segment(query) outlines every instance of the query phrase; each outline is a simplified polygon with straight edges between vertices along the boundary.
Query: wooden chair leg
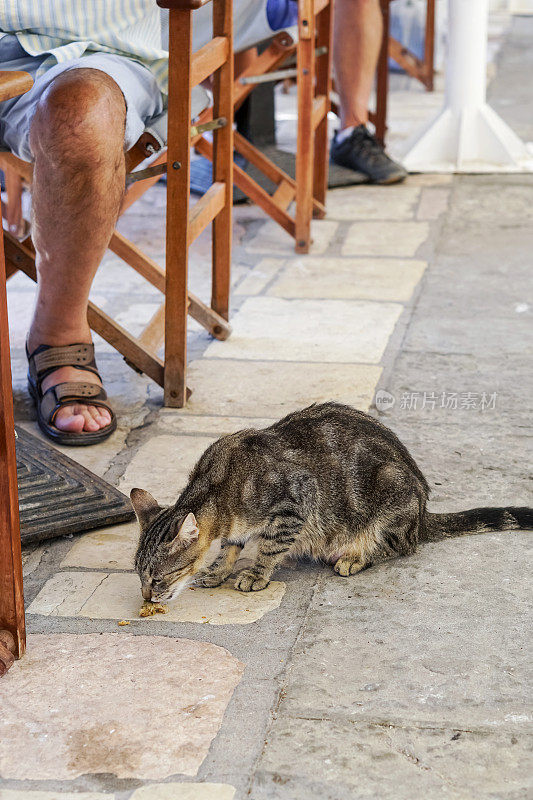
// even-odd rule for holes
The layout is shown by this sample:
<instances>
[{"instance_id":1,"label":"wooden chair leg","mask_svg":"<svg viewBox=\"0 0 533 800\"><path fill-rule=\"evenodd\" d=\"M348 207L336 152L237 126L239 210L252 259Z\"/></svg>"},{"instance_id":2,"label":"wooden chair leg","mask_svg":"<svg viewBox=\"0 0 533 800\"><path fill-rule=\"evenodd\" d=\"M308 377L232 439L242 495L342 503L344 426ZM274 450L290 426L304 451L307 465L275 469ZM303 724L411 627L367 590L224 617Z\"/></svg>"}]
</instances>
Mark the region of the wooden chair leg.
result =
<instances>
[{"instance_id":1,"label":"wooden chair leg","mask_svg":"<svg viewBox=\"0 0 533 800\"><path fill-rule=\"evenodd\" d=\"M297 58L298 124L297 133L296 172L296 211L295 224L296 252L306 254L309 250L311 234L310 226L312 214L313 190L314 134L312 122L312 116L315 76L315 41L316 27L313 9L313 0L299 0L299 36Z\"/></svg>"},{"instance_id":2,"label":"wooden chair leg","mask_svg":"<svg viewBox=\"0 0 533 800\"><path fill-rule=\"evenodd\" d=\"M383 35L378 63L376 83L376 101L375 128L376 138L384 145L387 128L386 122L387 118L388 94L389 70L388 66L389 48L390 18L389 0L381 0L381 7L383 19Z\"/></svg>"},{"instance_id":3,"label":"wooden chair leg","mask_svg":"<svg viewBox=\"0 0 533 800\"><path fill-rule=\"evenodd\" d=\"M166 238L165 338L164 406L182 408L186 402L188 278L189 204L190 162L190 135L188 122L191 118L191 91L192 12L188 10L174 9L169 12L169 35L171 46L169 61L168 148Z\"/></svg>"},{"instance_id":4,"label":"wooden chair leg","mask_svg":"<svg viewBox=\"0 0 533 800\"><path fill-rule=\"evenodd\" d=\"M426 75L425 85L428 91L434 91L434 57L435 35L435 0L427 0L425 35L424 60Z\"/></svg>"},{"instance_id":5,"label":"wooden chair leg","mask_svg":"<svg viewBox=\"0 0 533 800\"><path fill-rule=\"evenodd\" d=\"M227 321L229 317L229 306L231 269L233 178L233 58L228 58L224 64L217 70L214 76L213 92L214 98L213 114L215 118L223 117L228 121L225 126L215 131L213 147L213 181L225 184L224 206L214 219L212 231L212 288L211 307ZM230 43L230 51L234 50L232 44L233 27L232 0L213 0L213 36L226 36Z\"/></svg>"},{"instance_id":6,"label":"wooden chair leg","mask_svg":"<svg viewBox=\"0 0 533 800\"><path fill-rule=\"evenodd\" d=\"M27 232L27 224L23 217L22 208L22 202L23 182L20 176L12 167L3 166L7 199L7 203L5 207L5 217L9 230L14 236L23 237Z\"/></svg>"},{"instance_id":7,"label":"wooden chair leg","mask_svg":"<svg viewBox=\"0 0 533 800\"><path fill-rule=\"evenodd\" d=\"M19 524L18 495L12 391L6 294L6 282L2 232L0 227L0 629L8 630L13 636L15 640L16 657L21 658L25 649L25 626L20 529Z\"/></svg>"},{"instance_id":8,"label":"wooden chair leg","mask_svg":"<svg viewBox=\"0 0 533 800\"><path fill-rule=\"evenodd\" d=\"M332 4L333 0L330 1L317 17L317 49L327 48L327 52L320 56L316 62L316 94L327 98L326 114L317 127L315 134L315 155L313 196L324 207L326 200L328 178L329 150L328 122L327 113L330 107L331 79L332 21L333 23ZM313 216L317 218L324 218L326 209L318 211L314 207Z\"/></svg>"}]
</instances>

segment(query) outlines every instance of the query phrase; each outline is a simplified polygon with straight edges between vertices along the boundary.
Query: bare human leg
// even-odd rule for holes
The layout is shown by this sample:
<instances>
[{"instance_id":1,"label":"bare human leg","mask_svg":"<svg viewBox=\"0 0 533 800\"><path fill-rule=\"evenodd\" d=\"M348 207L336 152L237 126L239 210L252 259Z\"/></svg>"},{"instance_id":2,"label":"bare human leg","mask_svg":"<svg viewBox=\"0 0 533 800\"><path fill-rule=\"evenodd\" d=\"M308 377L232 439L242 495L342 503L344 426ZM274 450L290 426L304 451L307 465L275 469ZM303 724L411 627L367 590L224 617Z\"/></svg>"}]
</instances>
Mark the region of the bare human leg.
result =
<instances>
[{"instance_id":1,"label":"bare human leg","mask_svg":"<svg viewBox=\"0 0 533 800\"><path fill-rule=\"evenodd\" d=\"M334 68L337 89L340 97L340 124L341 130L347 127L368 123L368 108L383 35L383 22L379 0L335 0L334 29Z\"/></svg>"},{"instance_id":2,"label":"bare human leg","mask_svg":"<svg viewBox=\"0 0 533 800\"><path fill-rule=\"evenodd\" d=\"M41 344L57 346L91 342L91 335L87 320L87 305L91 285L116 223L125 186L124 134L126 108L122 93L116 83L102 71L91 69L73 69L56 78L43 95L32 122L30 140L34 160L33 199L33 240L35 244L38 279L38 295L28 339L30 353ZM111 420L108 410L77 402L60 409L53 423L61 430L75 432L96 431L107 426ZM43 390L65 381L87 382L89 374L72 367L60 367L44 379ZM91 374L90 382L98 382L97 377Z\"/></svg>"},{"instance_id":3,"label":"bare human leg","mask_svg":"<svg viewBox=\"0 0 533 800\"><path fill-rule=\"evenodd\" d=\"M383 37L383 18L379 0L335 0L334 37L334 68L337 88L340 98L340 130L335 134L331 147L331 158L336 164L367 176L370 182L383 185L395 183L404 180L407 174L404 168L389 157L381 144L367 128L369 102Z\"/></svg>"}]
</instances>

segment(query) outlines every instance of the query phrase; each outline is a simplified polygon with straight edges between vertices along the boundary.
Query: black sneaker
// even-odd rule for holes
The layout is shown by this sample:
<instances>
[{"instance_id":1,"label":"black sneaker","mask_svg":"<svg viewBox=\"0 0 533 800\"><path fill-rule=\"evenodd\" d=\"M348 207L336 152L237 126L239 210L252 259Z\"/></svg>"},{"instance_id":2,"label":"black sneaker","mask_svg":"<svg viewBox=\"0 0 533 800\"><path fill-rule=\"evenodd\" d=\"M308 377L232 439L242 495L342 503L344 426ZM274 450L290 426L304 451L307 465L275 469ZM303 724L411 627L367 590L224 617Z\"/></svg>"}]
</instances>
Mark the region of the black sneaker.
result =
<instances>
[{"instance_id":1,"label":"black sneaker","mask_svg":"<svg viewBox=\"0 0 533 800\"><path fill-rule=\"evenodd\" d=\"M407 172L401 165L393 161L385 152L383 147L363 124L354 128L350 135L338 143L336 133L331 145L331 159L336 164L366 174L372 183L381 184L390 184L402 181L407 177Z\"/></svg>"}]
</instances>

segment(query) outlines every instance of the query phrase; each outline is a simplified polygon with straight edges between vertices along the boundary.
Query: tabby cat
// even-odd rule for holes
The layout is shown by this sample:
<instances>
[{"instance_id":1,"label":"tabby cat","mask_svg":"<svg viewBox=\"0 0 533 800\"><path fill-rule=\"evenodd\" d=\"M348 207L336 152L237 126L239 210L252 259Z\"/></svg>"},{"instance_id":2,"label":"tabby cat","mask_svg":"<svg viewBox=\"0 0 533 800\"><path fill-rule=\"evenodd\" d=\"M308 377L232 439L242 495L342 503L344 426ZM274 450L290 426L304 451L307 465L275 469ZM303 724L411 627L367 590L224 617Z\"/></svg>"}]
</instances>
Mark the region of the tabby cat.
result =
<instances>
[{"instance_id":1,"label":"tabby cat","mask_svg":"<svg viewBox=\"0 0 533 800\"><path fill-rule=\"evenodd\" d=\"M246 429L221 438L207 449L192 471L189 481L173 507L162 508L148 492L133 488L130 497L140 525L140 538L135 560L145 600L169 601L194 579L197 586L216 587L228 578L244 544L251 539L258 541L258 554L252 566L238 572L234 588L244 592L265 589L275 569L289 556L307 555L333 564L336 574L350 576L369 566L376 557L413 554L419 541L430 541L467 533L533 528L533 508L483 508L448 514L430 513L425 509L430 487L405 446L379 421L346 405L331 402L297 411L263 430ZM211 565L205 564L211 543L217 538L221 543L220 553Z\"/></svg>"}]
</instances>

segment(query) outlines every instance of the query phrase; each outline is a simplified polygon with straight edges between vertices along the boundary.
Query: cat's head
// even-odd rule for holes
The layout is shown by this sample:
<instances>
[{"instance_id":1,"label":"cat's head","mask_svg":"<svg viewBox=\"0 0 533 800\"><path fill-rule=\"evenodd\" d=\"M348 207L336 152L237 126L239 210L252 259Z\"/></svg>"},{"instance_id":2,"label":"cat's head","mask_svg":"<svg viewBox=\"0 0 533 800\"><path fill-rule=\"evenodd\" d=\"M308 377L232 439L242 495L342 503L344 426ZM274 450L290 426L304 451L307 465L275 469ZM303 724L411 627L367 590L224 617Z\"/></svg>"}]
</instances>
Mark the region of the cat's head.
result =
<instances>
[{"instance_id":1,"label":"cat's head","mask_svg":"<svg viewBox=\"0 0 533 800\"><path fill-rule=\"evenodd\" d=\"M203 548L199 541L199 528L194 514L160 506L149 492L134 487L129 495L140 527L140 536L135 558L135 568L140 577L143 599L158 602L167 602L177 596L191 581L203 562Z\"/></svg>"}]
</instances>

